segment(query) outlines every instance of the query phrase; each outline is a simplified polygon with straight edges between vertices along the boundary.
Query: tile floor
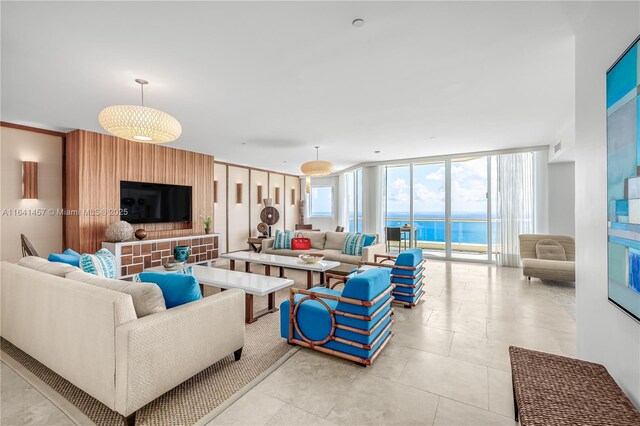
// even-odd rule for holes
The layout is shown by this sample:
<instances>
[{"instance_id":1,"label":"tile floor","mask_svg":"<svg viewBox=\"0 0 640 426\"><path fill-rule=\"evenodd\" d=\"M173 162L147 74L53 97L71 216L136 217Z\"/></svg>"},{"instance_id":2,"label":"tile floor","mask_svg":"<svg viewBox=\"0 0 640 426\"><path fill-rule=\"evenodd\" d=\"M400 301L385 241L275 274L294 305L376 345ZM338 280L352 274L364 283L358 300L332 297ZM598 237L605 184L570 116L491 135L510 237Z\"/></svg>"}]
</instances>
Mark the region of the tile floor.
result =
<instances>
[{"instance_id":1,"label":"tile floor","mask_svg":"<svg viewBox=\"0 0 640 426\"><path fill-rule=\"evenodd\" d=\"M259 425L270 424L293 425L365 424L514 425L508 350L510 344L571 356L575 354L574 284L544 283L537 280L528 281L522 277L520 269L504 268L481 264L428 261L427 293L418 307L411 309L395 308L395 337L372 366L364 368L343 360L303 348L272 374L214 419L210 425ZM2 378L1 425L49 424L72 424L57 407L3 363L1 371ZM305 276L292 271L288 275L302 283ZM278 299L285 299L287 291L278 292ZM260 299L257 304L267 303Z\"/></svg>"},{"instance_id":2,"label":"tile floor","mask_svg":"<svg viewBox=\"0 0 640 426\"><path fill-rule=\"evenodd\" d=\"M575 321L574 317L575 285L566 283L544 283L537 280L527 281L518 269L482 264L429 261L427 294L418 307L411 309L395 308L395 337L372 366L364 368L349 362L306 349L301 350L271 375L214 419L210 425L238 425L365 424L514 425L508 345L516 345L575 357Z\"/></svg>"}]
</instances>

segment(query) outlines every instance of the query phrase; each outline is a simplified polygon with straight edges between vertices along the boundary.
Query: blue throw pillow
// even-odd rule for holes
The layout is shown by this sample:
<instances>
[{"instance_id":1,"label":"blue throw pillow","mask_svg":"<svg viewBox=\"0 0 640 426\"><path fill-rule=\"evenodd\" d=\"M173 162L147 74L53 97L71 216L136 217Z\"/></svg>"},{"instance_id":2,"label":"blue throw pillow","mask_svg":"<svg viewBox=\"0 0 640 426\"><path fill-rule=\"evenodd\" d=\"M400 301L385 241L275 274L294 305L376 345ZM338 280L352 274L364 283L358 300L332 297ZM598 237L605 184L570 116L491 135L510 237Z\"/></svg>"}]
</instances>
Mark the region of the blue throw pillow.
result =
<instances>
[{"instance_id":1,"label":"blue throw pillow","mask_svg":"<svg viewBox=\"0 0 640 426\"><path fill-rule=\"evenodd\" d=\"M374 244L375 241L377 236L369 234L365 234L363 247L367 247Z\"/></svg>"},{"instance_id":2,"label":"blue throw pillow","mask_svg":"<svg viewBox=\"0 0 640 426\"><path fill-rule=\"evenodd\" d=\"M79 262L79 267L85 272L93 274L101 277L110 278L116 278L116 258L108 249L101 249L94 254L81 254Z\"/></svg>"},{"instance_id":3,"label":"blue throw pillow","mask_svg":"<svg viewBox=\"0 0 640 426\"><path fill-rule=\"evenodd\" d=\"M285 231L277 230L276 231L274 242L273 249L291 249L291 240L294 235L294 231L290 230Z\"/></svg>"},{"instance_id":4,"label":"blue throw pillow","mask_svg":"<svg viewBox=\"0 0 640 426\"><path fill-rule=\"evenodd\" d=\"M199 284L195 276L189 274L177 273L145 272L139 273L139 279L144 283L154 283L159 286L162 291L165 301L166 308L168 309L198 300L203 298L200 289Z\"/></svg>"},{"instance_id":5,"label":"blue throw pillow","mask_svg":"<svg viewBox=\"0 0 640 426\"><path fill-rule=\"evenodd\" d=\"M65 263L74 266L79 267L80 258L80 254L69 248L64 251L64 252L60 254L54 253L49 254L48 261L53 262Z\"/></svg>"}]
</instances>

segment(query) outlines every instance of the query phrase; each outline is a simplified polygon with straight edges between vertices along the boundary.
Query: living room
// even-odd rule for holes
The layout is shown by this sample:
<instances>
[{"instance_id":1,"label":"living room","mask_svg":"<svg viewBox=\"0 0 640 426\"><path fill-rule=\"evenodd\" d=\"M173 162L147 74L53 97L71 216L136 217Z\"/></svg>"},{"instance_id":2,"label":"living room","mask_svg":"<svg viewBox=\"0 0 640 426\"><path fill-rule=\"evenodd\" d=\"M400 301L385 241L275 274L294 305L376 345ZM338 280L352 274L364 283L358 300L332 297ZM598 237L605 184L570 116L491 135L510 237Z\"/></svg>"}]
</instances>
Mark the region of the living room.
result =
<instances>
[{"instance_id":1,"label":"living room","mask_svg":"<svg viewBox=\"0 0 640 426\"><path fill-rule=\"evenodd\" d=\"M1 314L1 425L86 424L434 424L443 425L536 424L640 424L640 249L636 226L640 223L640 131L640 2L390 2L18 2L2 1L0 264Z\"/></svg>"}]
</instances>

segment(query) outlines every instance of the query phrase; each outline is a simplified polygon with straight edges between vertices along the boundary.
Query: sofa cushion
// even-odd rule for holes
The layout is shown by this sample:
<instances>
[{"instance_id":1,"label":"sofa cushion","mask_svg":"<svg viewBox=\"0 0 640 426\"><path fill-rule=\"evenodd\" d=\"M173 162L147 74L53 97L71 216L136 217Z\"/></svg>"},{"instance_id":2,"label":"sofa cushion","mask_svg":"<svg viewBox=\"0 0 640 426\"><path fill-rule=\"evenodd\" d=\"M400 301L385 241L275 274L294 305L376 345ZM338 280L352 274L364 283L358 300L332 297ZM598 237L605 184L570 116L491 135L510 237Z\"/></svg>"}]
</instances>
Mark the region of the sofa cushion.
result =
<instances>
[{"instance_id":1,"label":"sofa cushion","mask_svg":"<svg viewBox=\"0 0 640 426\"><path fill-rule=\"evenodd\" d=\"M76 267L65 263L51 262L46 259L35 256L28 256L18 260L18 265L31 269L64 278L67 274L76 271L80 270Z\"/></svg>"},{"instance_id":2,"label":"sofa cushion","mask_svg":"<svg viewBox=\"0 0 640 426\"><path fill-rule=\"evenodd\" d=\"M50 253L47 259L51 262L65 263L79 268L80 254L69 248L64 251L64 252L60 254L56 253Z\"/></svg>"},{"instance_id":3,"label":"sofa cushion","mask_svg":"<svg viewBox=\"0 0 640 426\"><path fill-rule=\"evenodd\" d=\"M354 277L348 280L342 293L343 297L351 298L361 300L370 301L390 287L390 275L391 271L387 268L373 268L367 270L360 274L355 275Z\"/></svg>"},{"instance_id":4,"label":"sofa cushion","mask_svg":"<svg viewBox=\"0 0 640 426\"><path fill-rule=\"evenodd\" d=\"M324 248L327 249L338 250L342 251L347 234L343 232L332 232L330 231L325 233L326 235L326 240Z\"/></svg>"},{"instance_id":5,"label":"sofa cushion","mask_svg":"<svg viewBox=\"0 0 640 426\"><path fill-rule=\"evenodd\" d=\"M536 251L537 259L546 260L550 260L565 261L567 260L564 248L560 243L554 240L550 239L541 239L536 244Z\"/></svg>"},{"instance_id":6,"label":"sofa cushion","mask_svg":"<svg viewBox=\"0 0 640 426\"><path fill-rule=\"evenodd\" d=\"M81 271L77 271L66 274L66 278L75 281L120 292L131 295L135 311L138 318L166 310L164 297L160 288L156 285L151 285L132 282L101 277Z\"/></svg>"},{"instance_id":7,"label":"sofa cushion","mask_svg":"<svg viewBox=\"0 0 640 426\"><path fill-rule=\"evenodd\" d=\"M341 250L325 249L317 252L325 255L325 260L335 261L345 263L356 265L362 260L361 256L353 256L344 254Z\"/></svg>"},{"instance_id":8,"label":"sofa cushion","mask_svg":"<svg viewBox=\"0 0 640 426\"><path fill-rule=\"evenodd\" d=\"M523 269L523 275L531 277L536 277L542 279L554 281L575 281L575 262L571 261L561 261L526 258L522 259Z\"/></svg>"},{"instance_id":9,"label":"sofa cushion","mask_svg":"<svg viewBox=\"0 0 640 426\"><path fill-rule=\"evenodd\" d=\"M296 238L300 233L303 238L307 238L311 240L311 248L320 250L324 249L325 244L326 236L325 232L313 231L296 231L295 234Z\"/></svg>"},{"instance_id":10,"label":"sofa cushion","mask_svg":"<svg viewBox=\"0 0 640 426\"><path fill-rule=\"evenodd\" d=\"M145 272L141 272L138 277L142 280L142 285L149 285L149 283L153 283L160 287L164 297L165 305L167 309L182 305L197 300L202 299L202 296L198 281L195 276L187 274Z\"/></svg>"},{"instance_id":11,"label":"sofa cushion","mask_svg":"<svg viewBox=\"0 0 640 426\"><path fill-rule=\"evenodd\" d=\"M85 272L93 274L101 277L112 278L116 278L116 257L107 249L101 249L94 254L82 254L80 258L80 268Z\"/></svg>"}]
</instances>

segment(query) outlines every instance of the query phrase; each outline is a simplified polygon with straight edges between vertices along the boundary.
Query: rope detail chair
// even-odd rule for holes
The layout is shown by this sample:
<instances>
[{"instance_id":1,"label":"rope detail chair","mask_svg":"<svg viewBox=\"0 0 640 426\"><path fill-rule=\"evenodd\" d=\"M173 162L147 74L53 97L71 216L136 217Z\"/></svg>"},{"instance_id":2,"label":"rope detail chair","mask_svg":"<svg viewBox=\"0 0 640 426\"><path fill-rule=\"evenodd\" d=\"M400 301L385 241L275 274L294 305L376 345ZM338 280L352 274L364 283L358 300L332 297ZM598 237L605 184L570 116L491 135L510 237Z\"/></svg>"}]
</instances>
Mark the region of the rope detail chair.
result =
<instances>
[{"instance_id":1,"label":"rope detail chair","mask_svg":"<svg viewBox=\"0 0 640 426\"><path fill-rule=\"evenodd\" d=\"M393 300L392 293L394 286L390 281L390 274L388 270L372 269L356 276L347 282L343 290L339 291L323 287L316 287L310 290L291 288L289 298L280 305L281 319L281 336L291 344L295 344L352 361L365 366L370 365L379 355L393 335L391 331L393 309L391 304Z\"/></svg>"},{"instance_id":2,"label":"rope detail chair","mask_svg":"<svg viewBox=\"0 0 640 426\"><path fill-rule=\"evenodd\" d=\"M425 261L422 256L422 249L410 249L401 253L397 256L379 255L374 255L374 262L360 262L359 266L386 268L391 270L391 282L396 286L393 292L394 298L394 303L402 304L407 308L415 307L424 294L424 267Z\"/></svg>"},{"instance_id":3,"label":"rope detail chair","mask_svg":"<svg viewBox=\"0 0 640 426\"><path fill-rule=\"evenodd\" d=\"M21 244L22 251L23 257L30 256L34 256L38 257L39 256L37 252L31 243L28 239L24 234L20 234Z\"/></svg>"}]
</instances>

